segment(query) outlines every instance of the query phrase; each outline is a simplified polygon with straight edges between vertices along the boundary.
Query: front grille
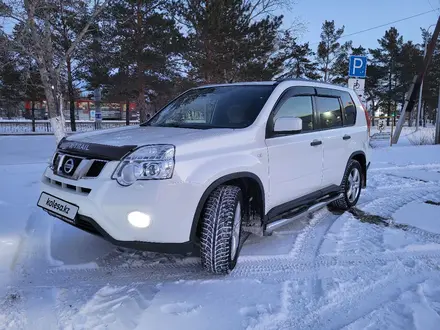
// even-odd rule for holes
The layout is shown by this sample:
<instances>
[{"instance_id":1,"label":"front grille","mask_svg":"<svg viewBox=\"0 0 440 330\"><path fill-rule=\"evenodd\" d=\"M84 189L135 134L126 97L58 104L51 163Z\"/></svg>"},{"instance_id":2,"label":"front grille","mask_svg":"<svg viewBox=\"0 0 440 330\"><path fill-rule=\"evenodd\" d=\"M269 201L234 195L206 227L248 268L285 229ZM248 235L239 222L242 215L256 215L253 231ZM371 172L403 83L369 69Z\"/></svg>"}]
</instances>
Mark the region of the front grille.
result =
<instances>
[{"instance_id":1,"label":"front grille","mask_svg":"<svg viewBox=\"0 0 440 330\"><path fill-rule=\"evenodd\" d=\"M106 164L108 162L99 160L94 160L94 161L90 167L90 168L86 174L86 177L95 177L99 176L99 175Z\"/></svg>"},{"instance_id":2,"label":"front grille","mask_svg":"<svg viewBox=\"0 0 440 330\"><path fill-rule=\"evenodd\" d=\"M53 158L52 169L54 174L60 176L75 180L83 178L94 178L98 177L104 168L108 161L96 159L90 159L78 156L75 156L61 152L57 152Z\"/></svg>"},{"instance_id":3,"label":"front grille","mask_svg":"<svg viewBox=\"0 0 440 330\"><path fill-rule=\"evenodd\" d=\"M85 195L89 195L93 189L73 185L64 183L60 181L56 180L50 178L45 176L43 181L47 184L53 185L58 187L59 189L68 190L79 193Z\"/></svg>"}]
</instances>

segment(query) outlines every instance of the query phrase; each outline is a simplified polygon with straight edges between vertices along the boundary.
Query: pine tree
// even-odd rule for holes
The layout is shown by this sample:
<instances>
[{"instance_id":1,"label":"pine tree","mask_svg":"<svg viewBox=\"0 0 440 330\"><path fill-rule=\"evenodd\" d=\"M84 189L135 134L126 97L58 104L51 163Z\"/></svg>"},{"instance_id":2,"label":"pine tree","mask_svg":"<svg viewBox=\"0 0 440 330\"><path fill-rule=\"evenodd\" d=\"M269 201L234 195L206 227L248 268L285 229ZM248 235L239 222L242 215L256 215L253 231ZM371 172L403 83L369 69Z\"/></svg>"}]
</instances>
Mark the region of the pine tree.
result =
<instances>
[{"instance_id":1,"label":"pine tree","mask_svg":"<svg viewBox=\"0 0 440 330\"><path fill-rule=\"evenodd\" d=\"M186 42L168 8L169 1L157 0L128 0L121 2L116 2L111 8L111 14L115 24L112 34L114 42L114 48L117 52L113 66L118 69L120 77L124 76L131 79L130 87L124 92L128 95L135 95L136 99L137 109L140 113L140 121L146 121L148 111L146 101L154 97L158 90L167 84L173 84L174 79L179 76L182 53L186 46ZM119 79L120 84L124 84L124 79Z\"/></svg>"},{"instance_id":2,"label":"pine tree","mask_svg":"<svg viewBox=\"0 0 440 330\"><path fill-rule=\"evenodd\" d=\"M19 59L15 53L7 49L7 40L0 35L0 57L0 108L5 108L9 118L17 114L13 109L17 109L19 103L22 99L23 95L22 84L22 73L19 67Z\"/></svg>"},{"instance_id":3,"label":"pine tree","mask_svg":"<svg viewBox=\"0 0 440 330\"><path fill-rule=\"evenodd\" d=\"M278 30L282 22L282 16L269 16L262 18L254 17L255 13L252 9L252 2L240 0L183 0L177 6L177 11L182 19L188 31L190 48L185 57L190 66L190 77L197 82L211 83L230 82L248 80L266 80L271 79L277 74L281 72L283 61L281 57L277 56Z\"/></svg>"},{"instance_id":4,"label":"pine tree","mask_svg":"<svg viewBox=\"0 0 440 330\"><path fill-rule=\"evenodd\" d=\"M24 88L26 99L31 101L31 110L30 117L32 120L32 131L35 131L35 101L42 101L45 97L44 90L40 75L38 71L38 68L35 62L31 59L26 59L27 61L24 66L24 74L23 72L24 80Z\"/></svg>"},{"instance_id":5,"label":"pine tree","mask_svg":"<svg viewBox=\"0 0 440 330\"><path fill-rule=\"evenodd\" d=\"M389 118L392 114L393 103L397 105L397 101L401 101L397 99L396 89L398 84L398 65L397 61L402 49L403 43L403 39L399 34L396 28L391 27L378 42L380 47L376 49L370 49L370 51L374 64L381 68L381 72L383 75L380 80L383 85L380 91L382 101L387 103L387 114ZM387 125L391 124L388 117L387 121Z\"/></svg>"},{"instance_id":6,"label":"pine tree","mask_svg":"<svg viewBox=\"0 0 440 330\"><path fill-rule=\"evenodd\" d=\"M308 78L314 80L319 79L319 75L316 72L316 64L310 59L316 54L309 48L309 43L299 44L296 42L296 38L292 36L291 32L287 31L284 36L282 40L281 45L282 50L284 59L284 72L279 78Z\"/></svg>"},{"instance_id":7,"label":"pine tree","mask_svg":"<svg viewBox=\"0 0 440 330\"><path fill-rule=\"evenodd\" d=\"M340 28L336 29L334 21L326 21L322 24L321 41L318 46L317 56L317 60L320 66L319 69L323 74L322 78L324 82L329 82L331 78L331 68L333 63L339 55L341 50L341 46L338 41L344 32L345 27L343 26Z\"/></svg>"},{"instance_id":8,"label":"pine tree","mask_svg":"<svg viewBox=\"0 0 440 330\"><path fill-rule=\"evenodd\" d=\"M111 31L109 27L112 22L108 23L110 19L108 13L100 20L95 21L91 26L90 31L86 38L85 38L78 51L82 55L78 61L78 77L86 82L86 88L90 90L104 89L104 95L109 83L110 72L114 67L114 57L116 53L111 42L112 38Z\"/></svg>"},{"instance_id":9,"label":"pine tree","mask_svg":"<svg viewBox=\"0 0 440 330\"><path fill-rule=\"evenodd\" d=\"M383 89L382 84L382 80L385 75L385 70L373 62L368 64L367 75L365 85L365 92L367 101L371 102L371 114L374 115L377 110L383 105L381 101L381 97Z\"/></svg>"},{"instance_id":10,"label":"pine tree","mask_svg":"<svg viewBox=\"0 0 440 330\"><path fill-rule=\"evenodd\" d=\"M409 89L413 81L414 77L418 74L422 64L423 58L423 53L419 46L410 41L408 41L402 45L401 50L397 57L396 62L396 75L397 79L394 79L398 82L394 89L395 98L401 103L401 107L403 108L405 101L405 94Z\"/></svg>"}]
</instances>

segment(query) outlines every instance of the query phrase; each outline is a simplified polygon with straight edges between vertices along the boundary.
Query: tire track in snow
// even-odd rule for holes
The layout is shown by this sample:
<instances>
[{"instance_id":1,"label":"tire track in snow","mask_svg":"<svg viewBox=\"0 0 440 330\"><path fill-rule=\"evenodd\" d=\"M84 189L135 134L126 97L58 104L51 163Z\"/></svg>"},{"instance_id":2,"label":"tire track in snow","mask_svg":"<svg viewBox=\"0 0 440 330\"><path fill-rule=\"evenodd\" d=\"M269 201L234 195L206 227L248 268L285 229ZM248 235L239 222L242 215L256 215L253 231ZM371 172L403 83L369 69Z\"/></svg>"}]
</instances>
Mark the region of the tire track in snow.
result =
<instances>
[{"instance_id":1,"label":"tire track in snow","mask_svg":"<svg viewBox=\"0 0 440 330\"><path fill-rule=\"evenodd\" d=\"M86 270L58 271L54 269L45 273L35 274L31 284L25 280L15 285L19 287L68 287L80 285L90 286L104 283L116 285L137 284L155 281L192 280L214 280L224 281L242 279L258 279L262 281L274 281L278 282L294 278L308 278L317 276L323 278L339 276L345 278L351 278L359 272L359 267L365 270L380 266L385 266L391 263L413 264L417 262L427 262L431 260L440 260L440 250L413 252L408 256L408 251L391 252L373 256L366 258L360 255L341 257L335 256L331 257L325 256L319 257L315 260L306 262L296 262L290 259L269 260L265 261L260 260L256 263L252 262L243 262L228 276L216 276L204 272L200 266L193 265L170 268L165 266L148 268L142 267L110 269L101 268ZM431 268L438 268L437 264L432 264Z\"/></svg>"},{"instance_id":2,"label":"tire track in snow","mask_svg":"<svg viewBox=\"0 0 440 330\"><path fill-rule=\"evenodd\" d=\"M374 268L366 269L356 276L327 278L307 278L303 280L291 279L291 287L288 303L284 303L280 312L276 315L267 314L261 318L261 322L257 326L247 329L277 329L339 329L346 325L351 323L369 313L415 284L424 280L437 277L437 271L430 269L424 265L409 266L404 264L394 264L384 268ZM346 318L334 318L339 314L343 314ZM391 274L384 277L383 274ZM296 286L296 290L291 289Z\"/></svg>"},{"instance_id":3,"label":"tire track in snow","mask_svg":"<svg viewBox=\"0 0 440 330\"><path fill-rule=\"evenodd\" d=\"M335 215L324 209L317 212L311 220L309 225L298 235L293 248L289 254L290 257L301 259L311 259L315 257L319 254L319 250L330 229L338 219L347 217L347 211L341 215ZM412 191L405 195L401 196L397 199L389 196L384 197L365 202L360 205L363 209L367 209L373 207L378 204L386 203L389 207L382 210L381 216L388 217L392 216L397 210L409 202L422 199L433 193L430 191L416 192ZM383 245L383 229L370 227L373 231L371 239L377 242L371 242L372 246ZM348 217L343 224L346 228L347 238L352 238L358 236L358 231L354 232L350 230L354 223ZM366 253L371 254L372 250L365 249ZM341 239L338 243L343 245L345 241ZM392 199L392 203L386 202ZM440 191L437 187L435 191Z\"/></svg>"},{"instance_id":4,"label":"tire track in snow","mask_svg":"<svg viewBox=\"0 0 440 330\"><path fill-rule=\"evenodd\" d=\"M378 308L378 307L387 302L395 299L401 294L415 285L422 282L428 278L437 278L438 272L425 273L423 274L412 272L403 276L396 272L396 273L384 279L379 279L378 281L362 290L349 291L339 295L338 299L322 306L306 316L300 319L287 321L286 323L276 328L279 329L290 329L294 328L303 329L339 329L352 323ZM335 318L334 315L343 314L345 318Z\"/></svg>"}]
</instances>

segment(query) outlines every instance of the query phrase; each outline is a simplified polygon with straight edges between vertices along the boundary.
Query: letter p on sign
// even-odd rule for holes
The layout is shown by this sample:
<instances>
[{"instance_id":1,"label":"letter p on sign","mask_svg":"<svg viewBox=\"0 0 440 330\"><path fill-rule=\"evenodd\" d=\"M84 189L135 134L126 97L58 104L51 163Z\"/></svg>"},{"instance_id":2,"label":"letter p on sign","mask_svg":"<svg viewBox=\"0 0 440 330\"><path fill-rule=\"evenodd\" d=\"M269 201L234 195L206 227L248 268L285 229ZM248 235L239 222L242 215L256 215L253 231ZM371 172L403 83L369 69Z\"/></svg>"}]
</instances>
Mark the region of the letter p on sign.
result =
<instances>
[{"instance_id":1,"label":"letter p on sign","mask_svg":"<svg viewBox=\"0 0 440 330\"><path fill-rule=\"evenodd\" d=\"M352 73L353 75L356 74L356 71L362 68L363 64L363 61L361 59L357 58L354 59L353 71Z\"/></svg>"},{"instance_id":2,"label":"letter p on sign","mask_svg":"<svg viewBox=\"0 0 440 330\"><path fill-rule=\"evenodd\" d=\"M367 62L367 58L364 56L350 56L349 67L349 77L365 78L366 76Z\"/></svg>"}]
</instances>

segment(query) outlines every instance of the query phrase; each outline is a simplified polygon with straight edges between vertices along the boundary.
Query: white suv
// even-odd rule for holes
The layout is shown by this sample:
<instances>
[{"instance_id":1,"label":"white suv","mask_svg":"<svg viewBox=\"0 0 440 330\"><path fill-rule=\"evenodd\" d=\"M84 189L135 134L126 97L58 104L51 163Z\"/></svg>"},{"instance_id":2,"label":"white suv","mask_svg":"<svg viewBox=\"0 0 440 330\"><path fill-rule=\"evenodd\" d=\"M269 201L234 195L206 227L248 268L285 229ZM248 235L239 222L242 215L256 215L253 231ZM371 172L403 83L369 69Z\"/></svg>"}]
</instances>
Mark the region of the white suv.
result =
<instances>
[{"instance_id":1,"label":"white suv","mask_svg":"<svg viewBox=\"0 0 440 330\"><path fill-rule=\"evenodd\" d=\"M117 245L160 252L177 253L199 252L204 269L214 273L229 273L235 266L246 232L262 235L269 234L279 227L329 204L346 210L357 203L361 190L366 184L366 176L369 163L369 126L368 115L354 92L346 88L312 81L296 80L285 80L278 82L243 83L211 85L189 90L174 99L147 122L140 125L76 134L62 140L42 178L42 190L38 205L55 217L86 231L101 236Z\"/></svg>"}]
</instances>

